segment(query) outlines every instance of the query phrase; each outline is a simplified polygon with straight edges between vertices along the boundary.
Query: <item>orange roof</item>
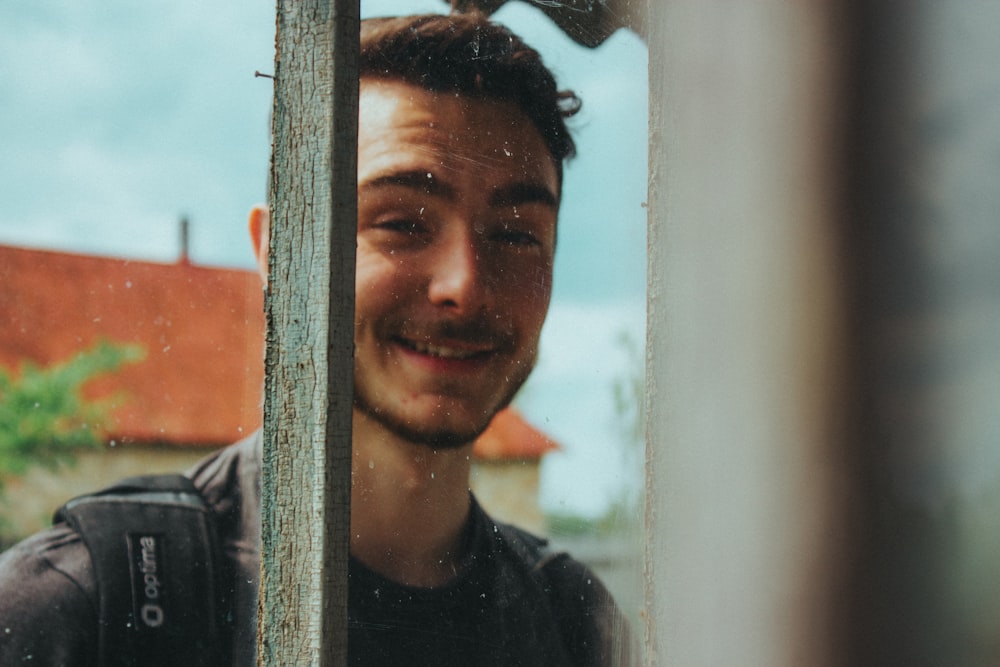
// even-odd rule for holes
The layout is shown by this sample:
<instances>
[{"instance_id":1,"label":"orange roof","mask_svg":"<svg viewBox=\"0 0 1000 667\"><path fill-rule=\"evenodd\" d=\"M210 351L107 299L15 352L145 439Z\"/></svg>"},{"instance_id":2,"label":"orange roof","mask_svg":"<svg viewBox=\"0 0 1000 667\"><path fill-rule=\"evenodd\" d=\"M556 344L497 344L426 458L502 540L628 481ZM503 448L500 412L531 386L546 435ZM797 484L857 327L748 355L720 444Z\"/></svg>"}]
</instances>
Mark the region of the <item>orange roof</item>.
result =
<instances>
[{"instance_id":1,"label":"orange roof","mask_svg":"<svg viewBox=\"0 0 1000 667\"><path fill-rule=\"evenodd\" d=\"M556 442L529 424L515 408L507 408L496 415L488 428L475 442L474 451L476 458L487 460L534 460L551 451L559 448Z\"/></svg>"},{"instance_id":2,"label":"orange roof","mask_svg":"<svg viewBox=\"0 0 1000 667\"><path fill-rule=\"evenodd\" d=\"M263 291L254 271L193 266L186 262L167 264L0 246L0 364L15 369L25 358L42 365L65 360L101 340L142 345L146 352L145 358L87 386L94 396L120 391L126 399L114 414L116 423L109 436L122 441L217 446L237 440L260 426L263 379ZM499 415L476 444L475 456L490 459L534 459L557 446L511 409Z\"/></svg>"},{"instance_id":3,"label":"orange roof","mask_svg":"<svg viewBox=\"0 0 1000 667\"><path fill-rule=\"evenodd\" d=\"M0 310L6 319L0 331L0 363L15 368L23 358L44 364L65 360L103 339L116 343L136 343L147 351L144 361L124 366L111 380L97 381L88 388L98 395L115 391L124 393L125 402L115 413L116 423L110 437L127 441L183 443L213 446L231 442L259 426L263 376L263 298L259 278L251 271L197 267L186 263L164 264L5 247L0 247Z\"/></svg>"}]
</instances>

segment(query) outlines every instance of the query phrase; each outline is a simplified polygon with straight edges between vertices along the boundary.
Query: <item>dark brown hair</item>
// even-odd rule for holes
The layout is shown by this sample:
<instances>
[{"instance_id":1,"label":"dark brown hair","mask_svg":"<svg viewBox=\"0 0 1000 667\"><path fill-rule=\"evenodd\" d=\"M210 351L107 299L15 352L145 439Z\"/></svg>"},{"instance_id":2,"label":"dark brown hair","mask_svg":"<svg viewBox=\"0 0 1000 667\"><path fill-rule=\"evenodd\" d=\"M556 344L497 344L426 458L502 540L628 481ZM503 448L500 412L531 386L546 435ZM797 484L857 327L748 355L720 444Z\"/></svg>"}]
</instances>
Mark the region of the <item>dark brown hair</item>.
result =
<instances>
[{"instance_id":1,"label":"dark brown hair","mask_svg":"<svg viewBox=\"0 0 1000 667\"><path fill-rule=\"evenodd\" d=\"M471 96L515 103L539 130L561 174L563 161L575 154L575 145L564 120L579 111L581 101L571 92L558 90L554 76L543 64L540 55L509 30L478 13L366 19L361 25L360 76L400 80L433 91L452 91Z\"/></svg>"}]
</instances>

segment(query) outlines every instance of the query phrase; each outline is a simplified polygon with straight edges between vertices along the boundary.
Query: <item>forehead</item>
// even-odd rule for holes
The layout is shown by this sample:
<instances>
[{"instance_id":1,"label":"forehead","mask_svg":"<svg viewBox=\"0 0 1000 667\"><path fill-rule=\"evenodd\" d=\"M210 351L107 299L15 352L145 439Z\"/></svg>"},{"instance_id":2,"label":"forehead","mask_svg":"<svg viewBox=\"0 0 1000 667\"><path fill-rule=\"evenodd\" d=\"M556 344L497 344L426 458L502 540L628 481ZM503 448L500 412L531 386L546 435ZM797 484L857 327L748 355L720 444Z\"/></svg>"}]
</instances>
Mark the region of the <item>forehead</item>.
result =
<instances>
[{"instance_id":1,"label":"forehead","mask_svg":"<svg viewBox=\"0 0 1000 667\"><path fill-rule=\"evenodd\" d=\"M436 176L476 174L494 179L535 181L558 194L558 181L556 165L541 135L527 116L512 103L447 92L434 92L402 81L362 78L359 105L359 185L368 176L388 170L415 168L433 168Z\"/></svg>"}]
</instances>

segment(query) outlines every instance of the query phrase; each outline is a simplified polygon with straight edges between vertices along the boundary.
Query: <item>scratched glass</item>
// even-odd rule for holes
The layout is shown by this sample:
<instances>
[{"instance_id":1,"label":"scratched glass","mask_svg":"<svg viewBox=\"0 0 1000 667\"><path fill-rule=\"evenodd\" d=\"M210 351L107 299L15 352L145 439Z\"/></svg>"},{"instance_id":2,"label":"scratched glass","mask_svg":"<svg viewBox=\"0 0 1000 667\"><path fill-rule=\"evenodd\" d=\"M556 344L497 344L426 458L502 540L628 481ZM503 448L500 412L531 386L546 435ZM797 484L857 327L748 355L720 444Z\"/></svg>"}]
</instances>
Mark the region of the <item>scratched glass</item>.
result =
<instances>
[{"instance_id":1,"label":"scratched glass","mask_svg":"<svg viewBox=\"0 0 1000 667\"><path fill-rule=\"evenodd\" d=\"M0 362L9 367L26 358L46 369L109 342L120 353L85 390L84 397L104 402L79 428L96 434L98 446L72 450L73 465L51 468L42 454L14 473L0 466L0 549L43 528L61 503L130 475L186 470L213 449L250 435L260 424L263 330L260 286L246 229L246 211L266 197L275 17L271 2L196 4L190 0L157 7L87 0L0 8L0 55L12 75L3 82L4 156L0 168L6 196L0 227L4 280L5 344ZM579 153L566 167L552 295L536 369L513 403L525 422L548 442L524 459L474 462L472 486L488 513L543 535L595 568L639 631L643 438L647 126L647 48L635 34L621 29L596 50L578 46L537 9L512 0L494 15L539 50L561 84L583 99L582 111L569 122ZM446 11L441 1L364 0L362 16Z\"/></svg>"}]
</instances>

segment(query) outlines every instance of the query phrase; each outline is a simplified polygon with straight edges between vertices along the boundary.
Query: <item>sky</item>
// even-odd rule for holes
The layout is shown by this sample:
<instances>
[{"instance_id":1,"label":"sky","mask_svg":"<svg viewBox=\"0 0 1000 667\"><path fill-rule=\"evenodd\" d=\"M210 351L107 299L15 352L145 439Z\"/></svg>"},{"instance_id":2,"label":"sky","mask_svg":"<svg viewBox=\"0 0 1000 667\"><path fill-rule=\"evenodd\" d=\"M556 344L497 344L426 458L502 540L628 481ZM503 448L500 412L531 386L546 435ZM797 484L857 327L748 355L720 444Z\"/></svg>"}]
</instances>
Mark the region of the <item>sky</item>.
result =
<instances>
[{"instance_id":1,"label":"sky","mask_svg":"<svg viewBox=\"0 0 1000 667\"><path fill-rule=\"evenodd\" d=\"M246 215L252 205L264 200L270 148L271 79L255 77L254 72L273 73L275 3L264 0L152 0L140 3L123 0L43 0L0 5L0 190L0 244L168 262L179 255L178 219L190 219L190 259L203 265L252 268L252 253L246 230ZM572 88L584 101L583 111L571 121L580 155L567 167L551 311L544 330L538 367L515 404L563 447L543 463L542 504L546 510L596 516L626 489L640 483L625 457L624 424L612 401L614 386L643 371L620 339L641 345L645 332L645 222L647 119L646 48L635 35L621 30L595 51L576 46L541 13L526 3L513 1L494 15L537 48L564 88ZM447 11L441 0L362 0L362 16Z\"/></svg>"}]
</instances>

